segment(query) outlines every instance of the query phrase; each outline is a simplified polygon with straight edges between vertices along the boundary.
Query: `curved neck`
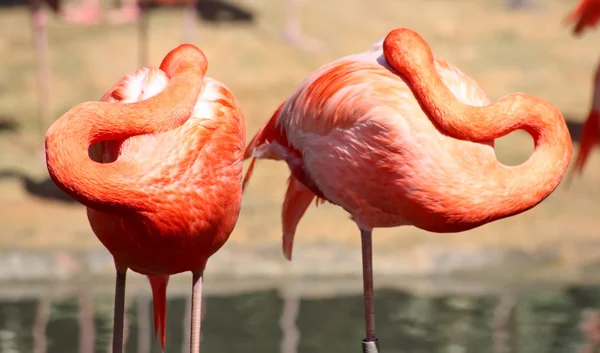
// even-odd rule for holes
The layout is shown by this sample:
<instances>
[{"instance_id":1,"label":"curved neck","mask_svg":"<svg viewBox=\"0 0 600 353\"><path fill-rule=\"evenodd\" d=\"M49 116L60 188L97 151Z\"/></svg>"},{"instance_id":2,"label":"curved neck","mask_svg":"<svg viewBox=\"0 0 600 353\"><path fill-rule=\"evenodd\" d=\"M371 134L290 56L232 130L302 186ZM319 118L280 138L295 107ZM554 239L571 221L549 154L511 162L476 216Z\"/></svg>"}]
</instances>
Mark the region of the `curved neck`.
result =
<instances>
[{"instance_id":1,"label":"curved neck","mask_svg":"<svg viewBox=\"0 0 600 353\"><path fill-rule=\"evenodd\" d=\"M74 107L57 120L48 130L46 136L46 155L47 167L51 178L59 188L84 205L98 210L110 212L132 210L144 210L148 198L141 189L134 187L144 174L134 162L118 160L112 163L102 164L93 161L89 158L88 150L91 145L99 141L126 139L132 136L166 131L182 125L191 115L204 83L203 78L207 67L205 55L193 45L181 45L170 52L161 63L160 69L164 71L170 79L166 88L155 96L146 100L129 104L102 102L85 102Z\"/></svg>"},{"instance_id":2,"label":"curved neck","mask_svg":"<svg viewBox=\"0 0 600 353\"><path fill-rule=\"evenodd\" d=\"M546 198L559 184L570 162L572 151L572 144L566 124L560 112L556 107L545 100L521 93L509 95L497 102L483 107L478 107L467 105L458 100L443 82L434 67L434 56L426 42L416 33L407 29L398 29L391 32L384 40L383 49L386 61L405 78L422 108L434 125L453 138L470 141L489 141L506 135L518 129L523 129L532 136L535 146L533 154L527 162L515 167L506 167L497 161L493 167L477 165L471 165L474 169L470 175L480 175L483 189L495 191L488 193L490 200L472 200L468 218L472 222L492 218L501 218L522 212L533 207ZM468 182L464 185L465 189L471 187Z\"/></svg>"}]
</instances>

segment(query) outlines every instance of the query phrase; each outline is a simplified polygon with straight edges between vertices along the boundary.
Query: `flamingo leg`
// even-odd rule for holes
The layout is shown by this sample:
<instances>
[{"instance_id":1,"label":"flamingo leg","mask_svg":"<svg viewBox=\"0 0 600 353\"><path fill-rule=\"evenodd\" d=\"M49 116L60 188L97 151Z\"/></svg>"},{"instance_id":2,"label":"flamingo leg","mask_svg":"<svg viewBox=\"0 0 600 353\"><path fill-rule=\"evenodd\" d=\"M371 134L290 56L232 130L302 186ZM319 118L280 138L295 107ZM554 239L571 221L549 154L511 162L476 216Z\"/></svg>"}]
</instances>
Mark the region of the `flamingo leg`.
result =
<instances>
[{"instance_id":1,"label":"flamingo leg","mask_svg":"<svg viewBox=\"0 0 600 353\"><path fill-rule=\"evenodd\" d=\"M364 353L378 353L378 344L375 332L375 314L374 291L373 281L372 258L372 230L365 230L361 229L361 241L362 253L363 275L364 301L366 331L366 337L362 342Z\"/></svg>"},{"instance_id":2,"label":"flamingo leg","mask_svg":"<svg viewBox=\"0 0 600 353\"><path fill-rule=\"evenodd\" d=\"M125 296L126 272L122 272L117 269L116 273L115 296L114 301L113 335L112 349L112 353L123 353L123 347L124 326Z\"/></svg>"},{"instance_id":3,"label":"flamingo leg","mask_svg":"<svg viewBox=\"0 0 600 353\"><path fill-rule=\"evenodd\" d=\"M189 1L186 7L184 15L182 33L182 43L192 43L193 39L193 33L196 20L197 12L197 0Z\"/></svg>"},{"instance_id":4,"label":"flamingo leg","mask_svg":"<svg viewBox=\"0 0 600 353\"><path fill-rule=\"evenodd\" d=\"M148 8L145 4L140 6L139 11L138 33L139 37L138 42L140 47L139 56L139 62L142 67L147 65L148 57Z\"/></svg>"},{"instance_id":5,"label":"flamingo leg","mask_svg":"<svg viewBox=\"0 0 600 353\"><path fill-rule=\"evenodd\" d=\"M193 274L192 289L192 299L191 318L191 322L190 353L199 353L200 351L201 316L202 298L203 272L197 274Z\"/></svg>"},{"instance_id":6,"label":"flamingo leg","mask_svg":"<svg viewBox=\"0 0 600 353\"><path fill-rule=\"evenodd\" d=\"M298 47L303 50L314 52L322 51L323 47L322 43L315 39L304 36L302 32L299 16L299 0L286 0L286 6L284 28L284 39L290 44Z\"/></svg>"},{"instance_id":7,"label":"flamingo leg","mask_svg":"<svg viewBox=\"0 0 600 353\"><path fill-rule=\"evenodd\" d=\"M41 0L31 0L30 3L32 24L34 35L36 60L38 104L39 127L43 136L52 122L51 120L49 103L50 91L50 72L48 56L48 48L46 26L47 20L41 7Z\"/></svg>"}]
</instances>

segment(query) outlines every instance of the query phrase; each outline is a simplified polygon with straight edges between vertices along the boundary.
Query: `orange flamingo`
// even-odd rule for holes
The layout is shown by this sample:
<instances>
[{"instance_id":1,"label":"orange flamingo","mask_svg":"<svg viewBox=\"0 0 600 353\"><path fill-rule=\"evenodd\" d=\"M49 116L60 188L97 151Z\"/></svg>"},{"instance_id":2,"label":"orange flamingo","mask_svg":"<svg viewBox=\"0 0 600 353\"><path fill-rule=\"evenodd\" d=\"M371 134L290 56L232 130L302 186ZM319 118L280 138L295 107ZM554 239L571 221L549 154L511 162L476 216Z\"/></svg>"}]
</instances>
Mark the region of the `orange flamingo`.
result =
<instances>
[{"instance_id":1,"label":"orange flamingo","mask_svg":"<svg viewBox=\"0 0 600 353\"><path fill-rule=\"evenodd\" d=\"M241 205L241 185L245 127L244 116L234 95L221 83L205 76L207 62L202 50L186 43L171 51L164 59L159 68L143 68L125 77L106 93L100 102L87 102L74 106L49 128L46 137L47 168L54 183L86 207L89 220L94 233L113 256L116 268L116 281L113 338L113 353L122 353L125 281L128 269L148 276L153 291L155 332L161 331L161 341L164 350L166 291L169 275L191 271L193 276L190 352L199 352L201 301L203 272L208 258L226 242L236 223Z\"/></svg>"},{"instance_id":2,"label":"orange flamingo","mask_svg":"<svg viewBox=\"0 0 600 353\"><path fill-rule=\"evenodd\" d=\"M582 130L580 138L580 147L574 165L573 172L576 174L581 174L592 148L600 140L600 62L599 62L594 78L592 101L592 106ZM575 26L572 33L577 37L583 34L584 30L588 27L594 28L600 19L600 0L582 0L573 11L568 14L565 20L567 24L575 22ZM569 177L569 182L573 175L572 173Z\"/></svg>"},{"instance_id":3,"label":"orange flamingo","mask_svg":"<svg viewBox=\"0 0 600 353\"><path fill-rule=\"evenodd\" d=\"M319 202L328 201L345 209L361 231L366 330L365 347L374 351L376 346L372 268L372 230L377 227L412 225L424 230L441 233L465 231L531 209L550 195L560 182L568 166L572 152L570 135L560 111L547 101L521 93L512 94L492 104L476 82L443 59L435 56L423 38L412 30L400 28L392 31L370 51L345 57L325 65L309 76L277 110L274 115L247 145L244 158L253 158L243 184L249 180L257 158L286 161L291 171L282 211L283 235L283 251L286 258L291 260L294 235L298 223L313 199ZM534 139L535 149L529 160L518 166L504 166L496 160L492 141L517 129L526 130Z\"/></svg>"}]
</instances>

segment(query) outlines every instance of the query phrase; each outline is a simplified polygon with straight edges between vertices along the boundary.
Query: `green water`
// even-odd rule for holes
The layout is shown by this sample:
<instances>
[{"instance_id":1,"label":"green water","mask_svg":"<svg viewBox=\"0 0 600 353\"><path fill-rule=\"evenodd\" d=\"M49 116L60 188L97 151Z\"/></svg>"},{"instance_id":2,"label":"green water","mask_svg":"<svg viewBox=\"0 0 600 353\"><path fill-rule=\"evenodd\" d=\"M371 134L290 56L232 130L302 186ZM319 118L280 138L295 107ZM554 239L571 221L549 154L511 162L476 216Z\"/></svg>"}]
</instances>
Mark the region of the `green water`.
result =
<instances>
[{"instance_id":1,"label":"green water","mask_svg":"<svg viewBox=\"0 0 600 353\"><path fill-rule=\"evenodd\" d=\"M401 291L378 290L376 294L377 328L382 353L403 352L455 352L492 353L523 352L539 353L577 352L584 341L579 326L585 308L600 308L600 287L572 286L556 290L523 291L520 295L486 295L482 296L438 295L422 297ZM202 333L201 353L270 353L339 353L360 352L360 340L364 336L362 298L360 294L327 298L300 298L293 294L283 296L277 291L271 290L224 296L206 296ZM110 352L112 317L112 295L93 296L82 293L65 293L48 300L46 293L38 293L37 299L0 299L0 353L91 353ZM146 295L128 297L127 310L126 353L160 352L160 345L153 338L151 299ZM167 352L187 352L188 298L171 296L168 301L167 326Z\"/></svg>"}]
</instances>

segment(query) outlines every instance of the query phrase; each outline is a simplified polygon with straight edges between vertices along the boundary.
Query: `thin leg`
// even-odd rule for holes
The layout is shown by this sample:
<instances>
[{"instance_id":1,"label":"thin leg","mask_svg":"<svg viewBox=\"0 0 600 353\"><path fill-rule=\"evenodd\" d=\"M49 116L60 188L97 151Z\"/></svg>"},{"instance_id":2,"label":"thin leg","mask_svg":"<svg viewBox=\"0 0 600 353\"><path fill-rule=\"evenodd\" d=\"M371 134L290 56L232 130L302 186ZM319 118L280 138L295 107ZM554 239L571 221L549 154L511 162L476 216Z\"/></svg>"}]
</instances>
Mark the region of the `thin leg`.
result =
<instances>
[{"instance_id":1,"label":"thin leg","mask_svg":"<svg viewBox=\"0 0 600 353\"><path fill-rule=\"evenodd\" d=\"M191 315L191 326L190 349L190 353L199 353L200 351L201 316L202 298L202 293L203 273L193 274L192 304Z\"/></svg>"},{"instance_id":2,"label":"thin leg","mask_svg":"<svg viewBox=\"0 0 600 353\"><path fill-rule=\"evenodd\" d=\"M284 39L290 44L298 47L303 50L313 52L318 52L323 50L323 44L316 39L307 37L302 32L299 11L300 11L299 0L286 0L286 6L284 24Z\"/></svg>"},{"instance_id":3,"label":"thin leg","mask_svg":"<svg viewBox=\"0 0 600 353\"><path fill-rule=\"evenodd\" d=\"M115 288L114 309L112 353L123 353L124 317L125 291L126 277L126 273L118 270L116 272L116 283Z\"/></svg>"},{"instance_id":4,"label":"thin leg","mask_svg":"<svg viewBox=\"0 0 600 353\"><path fill-rule=\"evenodd\" d=\"M362 259L363 269L364 306L365 310L366 337L363 341L363 351L366 353L374 353L378 352L377 344L377 340L375 332L375 316L374 293L373 281L372 258L372 230L361 230Z\"/></svg>"},{"instance_id":5,"label":"thin leg","mask_svg":"<svg viewBox=\"0 0 600 353\"><path fill-rule=\"evenodd\" d=\"M197 12L197 0L191 0L186 6L184 17L182 25L182 43L192 43L193 39L193 34L196 22Z\"/></svg>"},{"instance_id":6,"label":"thin leg","mask_svg":"<svg viewBox=\"0 0 600 353\"><path fill-rule=\"evenodd\" d=\"M148 57L148 7L145 5L141 5L140 8L138 28L138 35L139 33L138 43L140 47L139 56L139 62L142 67L147 65Z\"/></svg>"},{"instance_id":7,"label":"thin leg","mask_svg":"<svg viewBox=\"0 0 600 353\"><path fill-rule=\"evenodd\" d=\"M41 136L44 136L47 129L51 125L50 104L49 100L50 94L50 72L48 54L48 48L46 28L47 24L47 20L41 8L41 0L30 0L32 26L34 34L36 62L37 80L38 107L39 127L41 132Z\"/></svg>"}]
</instances>

